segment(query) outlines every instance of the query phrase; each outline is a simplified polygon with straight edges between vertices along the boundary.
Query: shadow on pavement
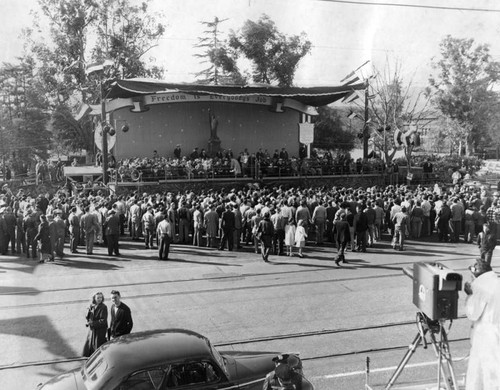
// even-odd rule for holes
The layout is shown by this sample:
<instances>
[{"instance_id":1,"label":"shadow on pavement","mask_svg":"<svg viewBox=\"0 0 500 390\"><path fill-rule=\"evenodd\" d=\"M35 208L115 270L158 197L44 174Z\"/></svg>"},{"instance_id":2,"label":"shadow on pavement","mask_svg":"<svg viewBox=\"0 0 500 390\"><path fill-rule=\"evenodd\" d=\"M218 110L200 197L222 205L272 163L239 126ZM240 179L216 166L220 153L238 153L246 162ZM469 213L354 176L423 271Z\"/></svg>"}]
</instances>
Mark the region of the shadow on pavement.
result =
<instances>
[{"instance_id":1,"label":"shadow on pavement","mask_svg":"<svg viewBox=\"0 0 500 390\"><path fill-rule=\"evenodd\" d=\"M123 268L114 264L110 264L102 262L96 262L86 261L81 258L77 260L70 259L56 260L54 262L46 263L47 266L56 265L65 267L69 267L77 269L104 270L117 270ZM89 255L89 259L93 257L93 255Z\"/></svg>"},{"instance_id":2,"label":"shadow on pavement","mask_svg":"<svg viewBox=\"0 0 500 390\"><path fill-rule=\"evenodd\" d=\"M41 340L45 343L45 348L48 356L58 356L62 357L75 356L80 356L80 351L74 351L59 334L47 316L39 316L18 317L15 320L9 319L0 320L0 332L3 334ZM86 340L82 340L82 348L84 341Z\"/></svg>"},{"instance_id":3,"label":"shadow on pavement","mask_svg":"<svg viewBox=\"0 0 500 390\"><path fill-rule=\"evenodd\" d=\"M0 286L0 295L8 295L12 294L13 295L21 294L32 295L36 295L40 294L41 291L37 289L31 287L11 286Z\"/></svg>"}]
</instances>

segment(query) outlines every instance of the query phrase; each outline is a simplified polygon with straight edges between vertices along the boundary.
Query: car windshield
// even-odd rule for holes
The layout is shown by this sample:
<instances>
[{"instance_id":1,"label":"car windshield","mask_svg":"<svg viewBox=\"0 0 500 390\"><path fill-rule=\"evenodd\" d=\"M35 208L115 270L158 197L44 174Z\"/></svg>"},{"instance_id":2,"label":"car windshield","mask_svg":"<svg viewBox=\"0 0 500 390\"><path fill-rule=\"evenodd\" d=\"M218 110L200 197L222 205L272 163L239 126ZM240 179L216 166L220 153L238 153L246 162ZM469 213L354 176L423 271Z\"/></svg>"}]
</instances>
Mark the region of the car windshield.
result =
<instances>
[{"instance_id":1,"label":"car windshield","mask_svg":"<svg viewBox=\"0 0 500 390\"><path fill-rule=\"evenodd\" d=\"M227 376L228 373L227 372L225 361L224 359L218 351L210 344L210 347L212 351L212 354L214 358L217 362L219 366L223 369Z\"/></svg>"},{"instance_id":2,"label":"car windshield","mask_svg":"<svg viewBox=\"0 0 500 390\"><path fill-rule=\"evenodd\" d=\"M90 390L96 389L98 384L98 380L102 377L108 366L104 356L100 350L97 350L87 361L83 368L81 373L84 382L87 389Z\"/></svg>"}]
</instances>

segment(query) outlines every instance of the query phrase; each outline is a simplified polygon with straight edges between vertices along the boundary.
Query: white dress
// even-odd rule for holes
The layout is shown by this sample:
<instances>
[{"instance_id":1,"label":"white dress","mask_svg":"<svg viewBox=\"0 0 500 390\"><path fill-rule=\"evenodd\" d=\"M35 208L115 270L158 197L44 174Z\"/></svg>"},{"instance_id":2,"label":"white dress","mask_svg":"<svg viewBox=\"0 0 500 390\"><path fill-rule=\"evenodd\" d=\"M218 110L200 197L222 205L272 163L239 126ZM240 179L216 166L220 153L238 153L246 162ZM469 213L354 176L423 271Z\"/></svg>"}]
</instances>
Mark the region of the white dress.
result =
<instances>
[{"instance_id":1,"label":"white dress","mask_svg":"<svg viewBox=\"0 0 500 390\"><path fill-rule=\"evenodd\" d=\"M295 225L291 224L287 224L285 227L285 239L284 244L287 246L293 246L295 243L295 235L296 229Z\"/></svg>"},{"instance_id":2,"label":"white dress","mask_svg":"<svg viewBox=\"0 0 500 390\"><path fill-rule=\"evenodd\" d=\"M295 246L298 247L305 247L305 244L307 236L306 232L303 226L297 226L295 234Z\"/></svg>"}]
</instances>

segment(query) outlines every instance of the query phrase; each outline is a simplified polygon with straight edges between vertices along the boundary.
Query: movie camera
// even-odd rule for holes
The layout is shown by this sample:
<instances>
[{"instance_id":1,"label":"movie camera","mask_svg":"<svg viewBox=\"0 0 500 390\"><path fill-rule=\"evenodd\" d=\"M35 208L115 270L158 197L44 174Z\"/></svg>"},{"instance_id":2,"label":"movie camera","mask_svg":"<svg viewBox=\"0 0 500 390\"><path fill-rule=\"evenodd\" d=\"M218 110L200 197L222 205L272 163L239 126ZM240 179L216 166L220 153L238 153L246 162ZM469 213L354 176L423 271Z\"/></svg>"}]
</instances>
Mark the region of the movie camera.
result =
<instances>
[{"instance_id":1,"label":"movie camera","mask_svg":"<svg viewBox=\"0 0 500 390\"><path fill-rule=\"evenodd\" d=\"M422 262L418 263L414 263L413 272L413 302L421 312L423 312L430 320L447 320L456 319L458 314L458 293L462 288L462 275L450 269L439 263L429 263Z\"/></svg>"},{"instance_id":2,"label":"movie camera","mask_svg":"<svg viewBox=\"0 0 500 390\"><path fill-rule=\"evenodd\" d=\"M384 389L389 390L394 384L417 349L421 344L425 350L428 344L427 337L428 337L436 355L438 368L437 389L441 389L442 381L447 390L458 390L452 362L447 333L444 325L445 321L451 321L457 318L458 304L458 293L462 288L462 275L439 263L420 262L413 265L413 271L404 268L403 272L413 280L413 302L419 310L416 315L417 333L404 356ZM368 384L369 370L369 359L368 357L366 375L367 375L365 389L372 390Z\"/></svg>"}]
</instances>

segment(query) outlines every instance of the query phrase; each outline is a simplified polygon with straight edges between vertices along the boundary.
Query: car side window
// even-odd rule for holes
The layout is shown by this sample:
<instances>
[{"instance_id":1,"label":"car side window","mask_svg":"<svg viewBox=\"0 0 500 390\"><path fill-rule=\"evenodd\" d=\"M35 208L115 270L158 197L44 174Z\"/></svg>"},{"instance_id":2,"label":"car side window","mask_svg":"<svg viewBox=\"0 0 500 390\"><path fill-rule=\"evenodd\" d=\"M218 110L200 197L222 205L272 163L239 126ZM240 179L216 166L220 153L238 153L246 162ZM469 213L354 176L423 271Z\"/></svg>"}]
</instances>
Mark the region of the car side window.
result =
<instances>
[{"instance_id":1,"label":"car side window","mask_svg":"<svg viewBox=\"0 0 500 390\"><path fill-rule=\"evenodd\" d=\"M129 376L129 377L116 388L116 390L160 390L166 373L167 373L167 367L158 367L154 368L138 371Z\"/></svg>"},{"instance_id":2,"label":"car side window","mask_svg":"<svg viewBox=\"0 0 500 390\"><path fill-rule=\"evenodd\" d=\"M174 388L202 383L213 383L218 382L221 378L221 376L210 362L193 362L189 363L172 365L167 375L166 386L167 389L176 389Z\"/></svg>"}]
</instances>

